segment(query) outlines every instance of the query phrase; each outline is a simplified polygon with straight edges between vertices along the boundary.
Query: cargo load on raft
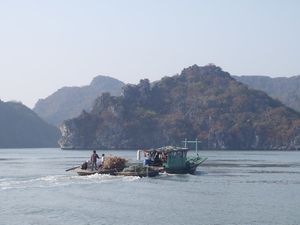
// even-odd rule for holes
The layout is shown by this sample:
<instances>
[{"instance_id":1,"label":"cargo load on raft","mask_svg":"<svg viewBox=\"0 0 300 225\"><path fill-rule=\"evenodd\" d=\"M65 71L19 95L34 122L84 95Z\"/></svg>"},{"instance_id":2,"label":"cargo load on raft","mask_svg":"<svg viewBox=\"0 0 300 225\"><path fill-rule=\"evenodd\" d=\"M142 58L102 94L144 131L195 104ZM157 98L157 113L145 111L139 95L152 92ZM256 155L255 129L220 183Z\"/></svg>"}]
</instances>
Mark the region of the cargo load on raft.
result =
<instances>
[{"instance_id":1,"label":"cargo load on raft","mask_svg":"<svg viewBox=\"0 0 300 225\"><path fill-rule=\"evenodd\" d=\"M150 177L157 176L159 173L159 171L147 166L145 166L141 163L138 162L134 163L130 163L124 158L116 156L108 156L110 157L106 157L104 163L95 170L92 170L91 162L85 162L80 166L74 167L67 170L67 171L71 171L72 170L81 176L85 176L97 174L105 174L117 176L129 176Z\"/></svg>"}]
</instances>

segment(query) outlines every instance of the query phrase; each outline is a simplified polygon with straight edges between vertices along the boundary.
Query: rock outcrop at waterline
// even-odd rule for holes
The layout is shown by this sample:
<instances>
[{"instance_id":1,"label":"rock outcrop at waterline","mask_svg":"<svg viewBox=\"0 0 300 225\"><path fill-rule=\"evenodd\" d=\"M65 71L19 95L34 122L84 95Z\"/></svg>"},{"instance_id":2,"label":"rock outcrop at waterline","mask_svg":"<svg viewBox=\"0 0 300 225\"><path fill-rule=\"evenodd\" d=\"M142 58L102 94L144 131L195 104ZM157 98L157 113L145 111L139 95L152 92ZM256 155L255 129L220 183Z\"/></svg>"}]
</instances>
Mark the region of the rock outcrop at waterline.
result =
<instances>
[{"instance_id":1,"label":"rock outcrop at waterline","mask_svg":"<svg viewBox=\"0 0 300 225\"><path fill-rule=\"evenodd\" d=\"M183 138L202 140L202 149L296 149L300 143L300 114L284 105L280 102L273 99L263 92L249 89L246 85L238 82L220 68L213 65L201 67L195 65L183 70L180 75L165 77L151 85L147 79L143 80L137 85L125 85L123 96L117 97L104 94L96 100L94 107L90 113L84 112L77 118L65 121L61 127L62 137L60 141L61 147L70 148L93 148L130 149L154 147L166 145L181 145Z\"/></svg>"}]
</instances>

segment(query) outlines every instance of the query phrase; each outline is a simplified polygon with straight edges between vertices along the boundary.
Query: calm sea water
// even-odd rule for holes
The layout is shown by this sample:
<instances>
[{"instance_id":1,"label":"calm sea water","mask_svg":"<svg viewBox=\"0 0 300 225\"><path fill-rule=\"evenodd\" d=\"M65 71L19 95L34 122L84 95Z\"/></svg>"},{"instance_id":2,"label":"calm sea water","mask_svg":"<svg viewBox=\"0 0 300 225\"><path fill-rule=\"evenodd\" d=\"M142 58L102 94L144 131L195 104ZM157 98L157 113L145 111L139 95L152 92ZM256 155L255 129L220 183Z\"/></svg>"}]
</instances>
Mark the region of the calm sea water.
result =
<instances>
[{"instance_id":1,"label":"calm sea water","mask_svg":"<svg viewBox=\"0 0 300 225\"><path fill-rule=\"evenodd\" d=\"M152 225L170 224L175 225L197 225L232 224L236 225L249 224L296 225L300 224L300 152L234 151L201 151L200 154L209 158L203 165L199 167L196 175L164 175L154 178L116 177L105 175L96 175L85 177L81 177L71 172L64 172L68 168L78 165L90 157L90 151L62 151L58 149L1 149L0 154L0 225L52 224L59 225L89 224ZM134 159L136 151L98 151L98 153L112 154Z\"/></svg>"}]
</instances>

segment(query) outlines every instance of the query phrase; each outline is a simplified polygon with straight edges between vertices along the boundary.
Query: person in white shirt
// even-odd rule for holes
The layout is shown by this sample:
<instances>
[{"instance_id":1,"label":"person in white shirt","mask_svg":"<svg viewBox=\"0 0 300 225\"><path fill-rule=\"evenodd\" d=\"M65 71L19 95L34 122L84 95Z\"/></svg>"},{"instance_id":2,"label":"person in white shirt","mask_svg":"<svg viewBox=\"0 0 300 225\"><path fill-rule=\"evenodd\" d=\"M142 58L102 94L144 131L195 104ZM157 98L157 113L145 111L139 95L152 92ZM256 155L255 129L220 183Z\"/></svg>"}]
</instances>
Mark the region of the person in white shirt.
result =
<instances>
[{"instance_id":1,"label":"person in white shirt","mask_svg":"<svg viewBox=\"0 0 300 225\"><path fill-rule=\"evenodd\" d=\"M102 154L101 161L101 165L103 165L105 158L105 154Z\"/></svg>"},{"instance_id":2,"label":"person in white shirt","mask_svg":"<svg viewBox=\"0 0 300 225\"><path fill-rule=\"evenodd\" d=\"M103 165L105 159L105 155L103 153L102 156L100 160L98 161L97 162L97 168L99 168L100 169Z\"/></svg>"}]
</instances>

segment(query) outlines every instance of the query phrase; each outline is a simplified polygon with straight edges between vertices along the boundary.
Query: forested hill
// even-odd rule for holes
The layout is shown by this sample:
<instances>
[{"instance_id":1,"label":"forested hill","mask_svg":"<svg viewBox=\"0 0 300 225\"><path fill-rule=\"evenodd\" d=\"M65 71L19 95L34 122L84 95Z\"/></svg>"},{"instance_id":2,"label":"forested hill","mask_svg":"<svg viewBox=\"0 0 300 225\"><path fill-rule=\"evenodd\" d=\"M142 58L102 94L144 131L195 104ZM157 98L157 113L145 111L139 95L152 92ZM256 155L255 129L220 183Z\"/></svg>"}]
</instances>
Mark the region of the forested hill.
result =
<instances>
[{"instance_id":1,"label":"forested hill","mask_svg":"<svg viewBox=\"0 0 300 225\"><path fill-rule=\"evenodd\" d=\"M0 148L33 148L54 147L58 147L58 142L60 135L59 130L55 127L48 124L44 121L35 113L24 105L20 103L12 102L6 102L0 101Z\"/></svg>"},{"instance_id":2,"label":"forested hill","mask_svg":"<svg viewBox=\"0 0 300 225\"><path fill-rule=\"evenodd\" d=\"M245 84L254 89L261 90L265 92L272 97L278 99L286 105L300 112L300 74L299 76L285 77L281 77L273 78L266 76L234 76L235 79Z\"/></svg>"},{"instance_id":3,"label":"forested hill","mask_svg":"<svg viewBox=\"0 0 300 225\"><path fill-rule=\"evenodd\" d=\"M80 87L64 87L60 89L51 95L44 99L40 99L36 104L33 110L42 118L49 123L57 126L64 120L79 116L82 110L90 111L92 107L93 103L97 97L99 97L102 93L107 92L117 96L122 93L122 88L125 84L119 80L106 76L96 76L89 85L84 86Z\"/></svg>"},{"instance_id":4,"label":"forested hill","mask_svg":"<svg viewBox=\"0 0 300 225\"><path fill-rule=\"evenodd\" d=\"M61 147L74 148L97 148L130 149L156 147L166 145L181 145L181 141L186 138L193 139L197 138L202 141L202 149L296 149L300 143L300 117L299 113L287 107L277 100L273 99L263 92L250 89L245 85L238 82L220 68L214 65L210 65L201 67L194 65L183 70L180 75L165 77L151 85L147 79L143 80L137 85L125 85L123 96L115 97L105 94L97 99L93 109L90 113L84 112L78 117L64 122L60 128L62 132Z\"/></svg>"}]
</instances>

